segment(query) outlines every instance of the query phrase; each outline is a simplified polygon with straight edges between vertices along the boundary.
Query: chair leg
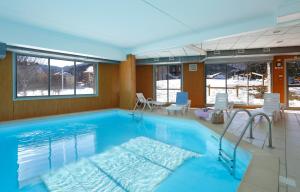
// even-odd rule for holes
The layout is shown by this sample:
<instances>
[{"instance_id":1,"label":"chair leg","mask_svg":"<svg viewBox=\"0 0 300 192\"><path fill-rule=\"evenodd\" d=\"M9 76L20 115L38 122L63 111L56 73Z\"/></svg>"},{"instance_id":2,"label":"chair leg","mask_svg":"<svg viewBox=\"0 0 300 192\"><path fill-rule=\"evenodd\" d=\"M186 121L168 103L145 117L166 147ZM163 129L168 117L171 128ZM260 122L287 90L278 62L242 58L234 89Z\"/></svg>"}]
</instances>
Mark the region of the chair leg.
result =
<instances>
[{"instance_id":1,"label":"chair leg","mask_svg":"<svg viewBox=\"0 0 300 192\"><path fill-rule=\"evenodd\" d=\"M225 110L228 120L230 117L230 115L227 109Z\"/></svg>"},{"instance_id":2,"label":"chair leg","mask_svg":"<svg viewBox=\"0 0 300 192\"><path fill-rule=\"evenodd\" d=\"M133 109L134 112L138 106L138 102L139 104L138 100L135 104L135 105Z\"/></svg>"},{"instance_id":3,"label":"chair leg","mask_svg":"<svg viewBox=\"0 0 300 192\"><path fill-rule=\"evenodd\" d=\"M152 108L149 102L144 103L147 105L150 110L152 110Z\"/></svg>"}]
</instances>

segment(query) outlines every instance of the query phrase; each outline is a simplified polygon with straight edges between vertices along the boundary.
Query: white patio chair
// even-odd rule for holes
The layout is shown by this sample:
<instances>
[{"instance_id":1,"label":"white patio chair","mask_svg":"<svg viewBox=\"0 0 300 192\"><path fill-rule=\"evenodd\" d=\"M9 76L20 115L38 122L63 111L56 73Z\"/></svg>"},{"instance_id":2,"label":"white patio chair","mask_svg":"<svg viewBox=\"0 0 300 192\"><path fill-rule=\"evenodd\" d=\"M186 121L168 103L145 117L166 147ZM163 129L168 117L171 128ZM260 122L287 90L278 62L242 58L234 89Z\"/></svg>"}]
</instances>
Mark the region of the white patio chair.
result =
<instances>
[{"instance_id":1,"label":"white patio chair","mask_svg":"<svg viewBox=\"0 0 300 192\"><path fill-rule=\"evenodd\" d=\"M277 121L279 116L280 116L281 111L280 98L280 94L278 93L265 93L264 96L264 100L263 107L261 108L256 109L252 111L253 114L258 112L262 112L269 116L272 122L276 122Z\"/></svg>"},{"instance_id":2,"label":"white patio chair","mask_svg":"<svg viewBox=\"0 0 300 192\"><path fill-rule=\"evenodd\" d=\"M143 94L144 93L136 93L136 97L137 99L134 109L135 110L139 104L142 104L143 106L143 108L148 107L151 111L155 108L153 107L160 107L166 104L165 102L161 102L155 101L150 98L146 99Z\"/></svg>"},{"instance_id":3,"label":"white patio chair","mask_svg":"<svg viewBox=\"0 0 300 192\"><path fill-rule=\"evenodd\" d=\"M226 113L229 118L234 105L233 102L228 102L228 94L226 93L217 93L216 95L214 109L216 111L221 111L225 110Z\"/></svg>"}]
</instances>

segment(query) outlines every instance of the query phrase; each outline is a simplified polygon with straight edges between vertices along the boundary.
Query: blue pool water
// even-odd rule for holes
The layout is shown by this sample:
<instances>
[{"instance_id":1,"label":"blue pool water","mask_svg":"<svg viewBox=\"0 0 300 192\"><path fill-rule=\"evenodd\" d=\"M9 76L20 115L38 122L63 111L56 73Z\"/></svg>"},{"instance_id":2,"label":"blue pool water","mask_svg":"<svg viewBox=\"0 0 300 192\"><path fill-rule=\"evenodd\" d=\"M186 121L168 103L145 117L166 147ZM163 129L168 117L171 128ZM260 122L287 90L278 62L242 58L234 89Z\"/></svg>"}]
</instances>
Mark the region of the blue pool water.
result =
<instances>
[{"instance_id":1,"label":"blue pool water","mask_svg":"<svg viewBox=\"0 0 300 192\"><path fill-rule=\"evenodd\" d=\"M0 124L0 191L47 191L47 187L41 179L43 175L85 158L94 156L103 153L132 139L140 137L152 139L167 144L200 154L199 158L188 159L157 186L155 191L161 192L166 191L198 191L223 192L237 191L238 187L251 159L251 154L244 150L238 149L237 178L232 177L226 167L217 159L218 151L218 135L209 129L195 121L189 120L180 120L175 118L150 115L144 115L142 120L139 118L132 118L128 111L116 110L106 110L108 111L82 113L14 122ZM226 141L225 146L229 152L232 148L231 144Z\"/></svg>"}]
</instances>

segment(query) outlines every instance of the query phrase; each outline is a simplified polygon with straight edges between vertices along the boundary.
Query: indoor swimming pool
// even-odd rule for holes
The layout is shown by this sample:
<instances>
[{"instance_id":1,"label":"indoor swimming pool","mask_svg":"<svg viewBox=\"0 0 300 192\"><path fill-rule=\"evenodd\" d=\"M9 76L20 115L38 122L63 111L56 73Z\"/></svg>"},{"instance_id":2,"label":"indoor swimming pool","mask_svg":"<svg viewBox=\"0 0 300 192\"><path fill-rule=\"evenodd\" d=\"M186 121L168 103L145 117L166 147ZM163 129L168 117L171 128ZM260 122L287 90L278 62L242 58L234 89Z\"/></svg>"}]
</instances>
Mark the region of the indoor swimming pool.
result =
<instances>
[{"instance_id":1,"label":"indoor swimming pool","mask_svg":"<svg viewBox=\"0 0 300 192\"><path fill-rule=\"evenodd\" d=\"M236 177L232 176L227 168L218 159L218 141L219 135L203 125L193 120L186 120L163 116L146 114L133 116L130 112L121 110L106 110L102 111L79 113L17 121L0 124L0 165L1 169L0 173L1 191L132 191L199 191L222 192L237 191L240 183L251 159L251 154L243 149L238 148L237 160ZM230 153L232 146L229 142L225 141L225 148Z\"/></svg>"}]
</instances>

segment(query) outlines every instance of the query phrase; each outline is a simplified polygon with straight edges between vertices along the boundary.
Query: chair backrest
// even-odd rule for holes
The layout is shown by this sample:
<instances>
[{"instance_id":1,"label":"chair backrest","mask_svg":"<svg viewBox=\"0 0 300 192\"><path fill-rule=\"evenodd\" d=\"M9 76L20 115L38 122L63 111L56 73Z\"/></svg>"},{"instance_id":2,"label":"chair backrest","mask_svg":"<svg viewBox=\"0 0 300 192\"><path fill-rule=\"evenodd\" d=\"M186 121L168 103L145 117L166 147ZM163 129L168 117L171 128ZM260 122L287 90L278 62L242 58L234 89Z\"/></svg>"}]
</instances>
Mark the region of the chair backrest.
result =
<instances>
[{"instance_id":1,"label":"chair backrest","mask_svg":"<svg viewBox=\"0 0 300 192\"><path fill-rule=\"evenodd\" d=\"M263 110L265 111L272 112L276 111L280 111L280 94L278 93L265 93L264 95L264 99Z\"/></svg>"},{"instance_id":2,"label":"chair backrest","mask_svg":"<svg viewBox=\"0 0 300 192\"><path fill-rule=\"evenodd\" d=\"M143 94L144 93L136 93L136 96L139 102L144 103L148 102L147 101Z\"/></svg>"},{"instance_id":3,"label":"chair backrest","mask_svg":"<svg viewBox=\"0 0 300 192\"><path fill-rule=\"evenodd\" d=\"M176 99L176 104L179 105L187 105L188 103L188 93L186 92L177 92Z\"/></svg>"},{"instance_id":4,"label":"chair backrest","mask_svg":"<svg viewBox=\"0 0 300 192\"><path fill-rule=\"evenodd\" d=\"M214 109L217 110L224 110L228 108L228 94L226 93L217 93L215 99L215 104Z\"/></svg>"}]
</instances>

